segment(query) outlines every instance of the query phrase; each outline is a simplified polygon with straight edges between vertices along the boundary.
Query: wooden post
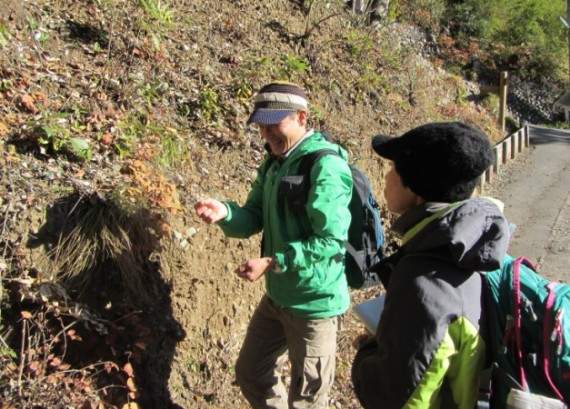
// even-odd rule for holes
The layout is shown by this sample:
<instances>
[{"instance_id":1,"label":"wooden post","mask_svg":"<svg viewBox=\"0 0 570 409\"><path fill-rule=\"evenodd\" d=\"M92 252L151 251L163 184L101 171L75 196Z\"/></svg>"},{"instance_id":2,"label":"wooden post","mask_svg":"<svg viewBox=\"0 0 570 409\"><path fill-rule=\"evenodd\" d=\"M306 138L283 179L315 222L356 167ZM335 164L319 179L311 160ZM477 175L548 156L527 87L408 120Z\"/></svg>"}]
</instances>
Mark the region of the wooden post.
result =
<instances>
[{"instance_id":1,"label":"wooden post","mask_svg":"<svg viewBox=\"0 0 570 409\"><path fill-rule=\"evenodd\" d=\"M499 123L502 131L505 132L506 114L507 87L508 72L504 71L505 72L501 72L500 81L500 85L499 94L500 98L499 117Z\"/></svg>"},{"instance_id":2,"label":"wooden post","mask_svg":"<svg viewBox=\"0 0 570 409\"><path fill-rule=\"evenodd\" d=\"M498 174L500 170L500 166L503 159L503 144L499 144L494 147L494 161L493 168L494 172Z\"/></svg>"},{"instance_id":3,"label":"wooden post","mask_svg":"<svg viewBox=\"0 0 570 409\"><path fill-rule=\"evenodd\" d=\"M493 165L490 165L485 172L485 182L487 183L491 183L493 180Z\"/></svg>"},{"instance_id":4,"label":"wooden post","mask_svg":"<svg viewBox=\"0 0 570 409\"><path fill-rule=\"evenodd\" d=\"M503 164L506 164L511 158L511 152L512 148L511 143L511 138L508 138L503 141Z\"/></svg>"},{"instance_id":5,"label":"wooden post","mask_svg":"<svg viewBox=\"0 0 570 409\"><path fill-rule=\"evenodd\" d=\"M510 138L511 142L511 159L515 159L517 155L518 151L518 141L517 134L513 134Z\"/></svg>"}]
</instances>

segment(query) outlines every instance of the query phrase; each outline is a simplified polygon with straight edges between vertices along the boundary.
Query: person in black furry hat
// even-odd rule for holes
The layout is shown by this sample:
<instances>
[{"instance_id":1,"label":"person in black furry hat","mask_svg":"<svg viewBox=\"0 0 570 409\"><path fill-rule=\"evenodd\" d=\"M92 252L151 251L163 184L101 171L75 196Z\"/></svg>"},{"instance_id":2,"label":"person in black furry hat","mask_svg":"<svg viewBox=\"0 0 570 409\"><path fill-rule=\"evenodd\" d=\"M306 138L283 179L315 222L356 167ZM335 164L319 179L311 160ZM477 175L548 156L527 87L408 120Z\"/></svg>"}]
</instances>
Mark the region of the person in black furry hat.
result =
<instances>
[{"instance_id":1,"label":"person in black furry hat","mask_svg":"<svg viewBox=\"0 0 570 409\"><path fill-rule=\"evenodd\" d=\"M472 408L476 406L478 380L485 366L486 346L480 330L482 321L482 276L477 272L498 270L508 247L509 231L508 224L496 202L488 199L471 197L483 173L492 164L493 150L488 138L477 129L458 121L422 125L394 138L378 134L372 139L372 147L381 157L390 160L391 168L385 178L384 196L389 210L400 215L390 228L401 237L400 249L374 266L386 289L384 308L375 334L356 338L355 345L358 349L352 366L352 380L357 396L364 408Z\"/></svg>"}]
</instances>

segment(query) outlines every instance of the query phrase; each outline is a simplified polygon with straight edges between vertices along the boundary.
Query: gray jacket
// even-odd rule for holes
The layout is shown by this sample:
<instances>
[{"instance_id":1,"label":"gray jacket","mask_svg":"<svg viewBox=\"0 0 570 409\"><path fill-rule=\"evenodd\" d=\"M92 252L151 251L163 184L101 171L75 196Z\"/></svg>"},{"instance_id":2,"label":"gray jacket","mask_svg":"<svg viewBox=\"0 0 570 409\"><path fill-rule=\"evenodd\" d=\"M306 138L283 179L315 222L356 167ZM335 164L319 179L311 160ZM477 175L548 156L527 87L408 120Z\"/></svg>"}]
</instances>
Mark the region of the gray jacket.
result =
<instances>
[{"instance_id":1,"label":"gray jacket","mask_svg":"<svg viewBox=\"0 0 570 409\"><path fill-rule=\"evenodd\" d=\"M457 203L426 203L407 212L394 223L392 229L402 237L402 247L397 253L383 260L377 268L387 288L385 304L376 335L360 348L353 363L352 376L356 394L365 408L475 408L478 379L485 363L486 347L480 332L482 313L482 276L476 271L490 271L499 268L507 249L509 237L508 223L495 203L486 199L471 199Z\"/></svg>"}]
</instances>

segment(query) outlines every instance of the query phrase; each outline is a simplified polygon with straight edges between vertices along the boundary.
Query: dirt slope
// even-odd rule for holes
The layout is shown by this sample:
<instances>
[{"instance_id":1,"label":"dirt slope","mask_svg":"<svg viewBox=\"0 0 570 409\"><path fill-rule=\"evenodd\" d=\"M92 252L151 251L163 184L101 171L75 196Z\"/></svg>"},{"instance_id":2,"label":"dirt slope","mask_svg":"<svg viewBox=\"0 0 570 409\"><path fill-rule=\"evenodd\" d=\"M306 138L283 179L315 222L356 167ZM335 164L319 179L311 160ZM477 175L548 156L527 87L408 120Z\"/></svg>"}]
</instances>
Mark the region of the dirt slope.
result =
<instances>
[{"instance_id":1,"label":"dirt slope","mask_svg":"<svg viewBox=\"0 0 570 409\"><path fill-rule=\"evenodd\" d=\"M4 0L0 6L0 41L0 186L1 355L0 391L8 407L121 407L241 408L246 406L233 382L233 365L250 316L263 291L263 283L244 283L231 274L236 265L259 252L259 237L234 241L224 238L218 228L202 225L193 213L192 204L205 195L242 202L265 151L255 129L245 126L253 92L271 79L288 79L305 85L312 103L312 126L329 129L349 150L352 158L371 178L380 203L384 166L370 153L369 140L376 133L396 134L427 121L464 120L484 129L494 141L503 138L486 109L476 103L477 87L443 71L436 55L427 60L422 33L399 24L366 26L338 2L313 1L310 8L297 1L271 0L261 2L236 0L163 2L139 1ZM340 333L337 378L331 397L331 407L358 408L350 387L351 339L362 329L350 312ZM355 302L381 289L354 292ZM391 220L383 207L386 227Z\"/></svg>"}]
</instances>

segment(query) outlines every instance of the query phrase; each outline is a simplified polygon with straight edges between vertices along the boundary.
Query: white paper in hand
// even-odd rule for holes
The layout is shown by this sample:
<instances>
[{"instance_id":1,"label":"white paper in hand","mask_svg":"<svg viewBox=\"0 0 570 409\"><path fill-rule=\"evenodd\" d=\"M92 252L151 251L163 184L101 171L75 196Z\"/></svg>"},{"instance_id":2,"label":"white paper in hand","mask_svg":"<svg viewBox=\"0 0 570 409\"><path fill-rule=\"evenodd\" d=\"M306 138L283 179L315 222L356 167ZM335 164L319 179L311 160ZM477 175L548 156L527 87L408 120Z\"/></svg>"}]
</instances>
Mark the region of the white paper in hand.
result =
<instances>
[{"instance_id":1,"label":"white paper in hand","mask_svg":"<svg viewBox=\"0 0 570 409\"><path fill-rule=\"evenodd\" d=\"M376 329L379 322L380 316L384 308L385 294L384 293L372 299L356 305L352 308L355 313L363 322L368 331L372 334L376 334Z\"/></svg>"}]
</instances>

